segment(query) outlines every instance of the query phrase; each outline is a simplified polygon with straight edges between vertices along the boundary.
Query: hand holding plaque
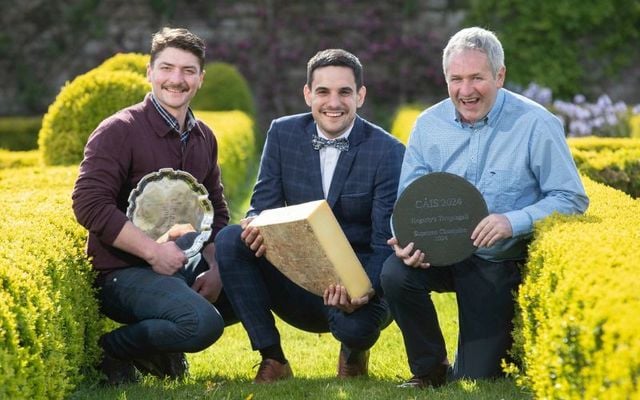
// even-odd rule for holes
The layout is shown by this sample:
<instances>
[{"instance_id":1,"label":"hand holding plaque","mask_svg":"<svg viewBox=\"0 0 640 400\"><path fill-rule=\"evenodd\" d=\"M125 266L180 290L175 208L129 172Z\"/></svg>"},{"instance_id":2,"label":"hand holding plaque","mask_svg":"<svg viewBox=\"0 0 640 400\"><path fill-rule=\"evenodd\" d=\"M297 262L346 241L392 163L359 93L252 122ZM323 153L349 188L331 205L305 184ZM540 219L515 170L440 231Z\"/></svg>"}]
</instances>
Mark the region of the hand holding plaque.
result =
<instances>
[{"instance_id":1,"label":"hand holding plaque","mask_svg":"<svg viewBox=\"0 0 640 400\"><path fill-rule=\"evenodd\" d=\"M450 265L463 260L471 255L476 249L470 237L474 229L481 220L488 215L487 205L479 191L465 179L454 174L443 172L435 172L418 178L405 189L397 201L392 216L392 223L395 235L401 247L405 247L411 242L415 243L415 248L425 253L425 261L434 266Z\"/></svg>"},{"instance_id":2,"label":"hand holding plaque","mask_svg":"<svg viewBox=\"0 0 640 400\"><path fill-rule=\"evenodd\" d=\"M183 171L166 168L146 175L142 178L135 189L130 193L127 211L127 216L133 224L142 230L153 239L157 240L167 233L178 224L190 224L198 233L190 246L185 251L186 257L191 257L197 253L211 234L211 227L213 220L213 207L209 199L207 190L190 173Z\"/></svg>"}]
</instances>

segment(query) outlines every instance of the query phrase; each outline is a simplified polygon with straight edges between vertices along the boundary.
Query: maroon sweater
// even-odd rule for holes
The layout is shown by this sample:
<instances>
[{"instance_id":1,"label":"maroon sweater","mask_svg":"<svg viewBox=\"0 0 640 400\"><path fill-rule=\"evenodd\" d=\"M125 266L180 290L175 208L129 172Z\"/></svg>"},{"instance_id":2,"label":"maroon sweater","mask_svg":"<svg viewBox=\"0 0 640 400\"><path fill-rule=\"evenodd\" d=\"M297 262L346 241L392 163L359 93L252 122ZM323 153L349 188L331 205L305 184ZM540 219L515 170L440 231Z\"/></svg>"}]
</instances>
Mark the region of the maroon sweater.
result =
<instances>
[{"instance_id":1,"label":"maroon sweater","mask_svg":"<svg viewBox=\"0 0 640 400\"><path fill-rule=\"evenodd\" d=\"M228 223L229 213L224 196L218 159L217 142L212 131L200 120L191 131L186 148L183 153L178 133L170 129L155 108L148 94L143 102L125 109L104 120L89 137L72 196L74 213L79 223L89 230L87 254L91 257L94 269L105 270L146 264L143 260L111 246L127 221L126 212L129 194L143 176L163 168L171 168L187 171L207 188L214 210L211 240Z\"/></svg>"}]
</instances>

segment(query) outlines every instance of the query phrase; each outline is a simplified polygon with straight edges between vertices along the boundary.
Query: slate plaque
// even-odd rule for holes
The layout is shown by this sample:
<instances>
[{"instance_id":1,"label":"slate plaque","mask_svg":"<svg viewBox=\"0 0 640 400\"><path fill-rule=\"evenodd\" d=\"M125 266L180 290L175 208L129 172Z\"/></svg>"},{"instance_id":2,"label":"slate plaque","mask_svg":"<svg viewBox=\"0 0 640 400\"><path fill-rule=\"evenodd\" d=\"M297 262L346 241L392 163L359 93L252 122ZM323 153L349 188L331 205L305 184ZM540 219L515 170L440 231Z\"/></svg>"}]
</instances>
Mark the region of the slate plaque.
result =
<instances>
[{"instance_id":1,"label":"slate plaque","mask_svg":"<svg viewBox=\"0 0 640 400\"><path fill-rule=\"evenodd\" d=\"M425 261L434 266L445 266L461 261L470 256L476 249L470 237L477 224L488 215L487 205L479 191L470 183L460 176L444 172L434 172L418 178L405 189L397 201L392 216L392 223L395 235L402 248L411 242L415 242L415 248L425 253Z\"/></svg>"}]
</instances>

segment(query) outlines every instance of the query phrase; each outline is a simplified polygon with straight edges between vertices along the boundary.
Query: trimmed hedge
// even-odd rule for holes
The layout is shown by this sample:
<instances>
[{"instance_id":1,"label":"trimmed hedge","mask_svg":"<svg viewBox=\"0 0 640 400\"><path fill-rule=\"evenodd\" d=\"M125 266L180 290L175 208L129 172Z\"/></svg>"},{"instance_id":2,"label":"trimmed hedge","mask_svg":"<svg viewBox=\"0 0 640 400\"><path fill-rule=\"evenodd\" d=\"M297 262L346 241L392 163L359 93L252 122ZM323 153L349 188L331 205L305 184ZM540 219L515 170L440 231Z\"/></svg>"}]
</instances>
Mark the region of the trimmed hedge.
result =
<instances>
[{"instance_id":1,"label":"trimmed hedge","mask_svg":"<svg viewBox=\"0 0 640 400\"><path fill-rule=\"evenodd\" d=\"M2 117L0 121L0 149L4 149L16 151L32 150L38 148L38 139L39 133L42 129L43 117ZM149 60L149 55L136 53L119 53L106 60L102 64L89 72L94 73L98 71L104 74L108 72L130 72L138 74L146 81L146 66ZM63 105L57 105L60 115L56 118L64 120L56 123L51 121L47 122L58 128L63 125L65 120L69 119L70 113L80 112L79 118L87 117L85 108L88 103L74 104L69 94L63 96L63 92L72 90L67 86L79 84L74 81L70 84L65 85L58 96L63 97L60 101ZM67 158L48 154L46 158L49 164L69 164L74 162L63 161ZM47 136L43 141L55 142L53 136L57 136L50 126L39 135ZM95 88L94 86L87 90L74 92L73 96L87 97ZM63 131L68 132L75 128L86 128L82 125L72 128L68 122ZM122 102L116 109L122 108L128 104ZM46 153L56 152L58 150L54 149ZM59 110L67 108L66 112ZM101 96L104 93L96 93ZM52 145L57 148L61 146ZM55 101L51 107L57 103ZM80 133L81 137L85 133Z\"/></svg>"},{"instance_id":2,"label":"trimmed hedge","mask_svg":"<svg viewBox=\"0 0 640 400\"><path fill-rule=\"evenodd\" d=\"M196 117L204 122L214 131L219 147L219 162L222 173L222 179L224 186L224 192L229 204L234 220L244 215L244 200L253 186L255 179L253 175L257 161L257 154L253 120L246 113L239 111L201 111L195 110Z\"/></svg>"},{"instance_id":3,"label":"trimmed hedge","mask_svg":"<svg viewBox=\"0 0 640 400\"><path fill-rule=\"evenodd\" d=\"M594 137L574 138L568 140L573 157L580 172L592 179L625 192L635 198L640 197L640 139L620 138L615 139Z\"/></svg>"},{"instance_id":4,"label":"trimmed hedge","mask_svg":"<svg viewBox=\"0 0 640 400\"><path fill-rule=\"evenodd\" d=\"M640 113L633 115L629 118L630 133L631 131L630 136L631 138L640 139Z\"/></svg>"},{"instance_id":5,"label":"trimmed hedge","mask_svg":"<svg viewBox=\"0 0 640 400\"><path fill-rule=\"evenodd\" d=\"M9 151L0 149L0 170L5 169L11 168L30 167L37 166L41 164L41 156L40 152L36 150L28 151Z\"/></svg>"},{"instance_id":6,"label":"trimmed hedge","mask_svg":"<svg viewBox=\"0 0 640 400\"><path fill-rule=\"evenodd\" d=\"M409 137L418 116L428 107L419 105L407 105L401 107L397 110L390 129L390 133L404 143L408 143Z\"/></svg>"},{"instance_id":7,"label":"trimmed hedge","mask_svg":"<svg viewBox=\"0 0 640 400\"><path fill-rule=\"evenodd\" d=\"M86 231L75 220L71 207L70 193L77 174L77 167L64 167L0 169L0 200L5 216L0 223L0 230L11 233L0 248L0 398L64 398L83 377L92 376L92 367L100 356L96 341L109 322L100 317L91 285L93 273L85 252ZM245 205L244 197L253 180L250 176L256 164L255 143L252 120L241 111L228 112L197 112L198 116L213 128L220 145L219 155L226 195L233 210ZM38 152L6 152L0 152L0 166L9 155L25 158L17 164L29 164L30 159L38 156Z\"/></svg>"},{"instance_id":8,"label":"trimmed hedge","mask_svg":"<svg viewBox=\"0 0 640 400\"><path fill-rule=\"evenodd\" d=\"M255 107L251 90L246 80L236 67L230 64L222 62L214 62L205 65L205 75L203 85L194 98L191 103L192 108L200 110L213 111L227 111L238 110L246 113L253 118L255 115Z\"/></svg>"},{"instance_id":9,"label":"trimmed hedge","mask_svg":"<svg viewBox=\"0 0 640 400\"><path fill-rule=\"evenodd\" d=\"M573 138L569 138L568 141L569 146L573 149L584 151L594 151L598 152L604 150L616 150L622 148L640 150L640 140L633 138L612 138L589 136L591 137Z\"/></svg>"},{"instance_id":10,"label":"trimmed hedge","mask_svg":"<svg viewBox=\"0 0 640 400\"><path fill-rule=\"evenodd\" d=\"M38 133L41 127L42 117L0 117L0 149L16 151L22 151L37 149L37 141Z\"/></svg>"},{"instance_id":11,"label":"trimmed hedge","mask_svg":"<svg viewBox=\"0 0 640 400\"><path fill-rule=\"evenodd\" d=\"M147 65L150 61L150 57L148 54L134 53L118 53L106 60L96 68L102 71L127 71L139 74L146 78L147 72Z\"/></svg>"},{"instance_id":12,"label":"trimmed hedge","mask_svg":"<svg viewBox=\"0 0 640 400\"><path fill-rule=\"evenodd\" d=\"M77 175L77 167L57 168L26 168L0 171L0 203L4 215L0 222L0 231L7 233L0 247L0 398L62 399L71 391L99 356L97 342L100 326L98 309L90 283L93 275L88 261L84 253L86 231L77 224L71 210L70 190Z\"/></svg>"},{"instance_id":13,"label":"trimmed hedge","mask_svg":"<svg viewBox=\"0 0 640 400\"><path fill-rule=\"evenodd\" d=\"M52 104L44 118L38 141L46 165L64 165L77 164L82 160L84 147L89 136L102 120L126 106L140 102L149 91L151 87L144 77L137 73L126 71L104 71L97 68L87 73L76 77L72 82L65 85Z\"/></svg>"},{"instance_id":14,"label":"trimmed hedge","mask_svg":"<svg viewBox=\"0 0 640 400\"><path fill-rule=\"evenodd\" d=\"M524 365L524 375L518 379L533 391L536 399L623 399L640 398L640 282L637 269L640 250L640 203L618 191L585 178L584 182L592 204L584 216L567 216L555 215L536 225L535 238L531 246L524 281L518 296L520 316L516 323L516 351Z\"/></svg>"}]
</instances>

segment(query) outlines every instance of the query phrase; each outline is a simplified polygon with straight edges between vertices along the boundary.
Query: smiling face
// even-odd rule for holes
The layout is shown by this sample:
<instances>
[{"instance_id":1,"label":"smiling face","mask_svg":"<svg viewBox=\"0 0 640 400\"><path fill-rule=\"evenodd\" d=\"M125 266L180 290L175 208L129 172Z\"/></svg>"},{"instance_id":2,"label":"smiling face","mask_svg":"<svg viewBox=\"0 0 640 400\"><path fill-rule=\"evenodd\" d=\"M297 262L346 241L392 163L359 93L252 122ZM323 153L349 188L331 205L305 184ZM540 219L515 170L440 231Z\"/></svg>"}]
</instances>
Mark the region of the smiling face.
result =
<instances>
[{"instance_id":1,"label":"smiling face","mask_svg":"<svg viewBox=\"0 0 640 400\"><path fill-rule=\"evenodd\" d=\"M152 86L153 93L156 98L164 108L180 121L184 121L184 117L190 102L202 84L204 73L201 69L199 59L191 52L173 47L168 47L158 53L154 62L147 67L147 77Z\"/></svg>"},{"instance_id":2,"label":"smiling face","mask_svg":"<svg viewBox=\"0 0 640 400\"><path fill-rule=\"evenodd\" d=\"M313 77L310 88L308 84L304 86L304 95L306 103L311 109L312 114L320 130L329 138L337 137L347 129L355 119L357 109L364 103L367 88L363 86L357 89L354 74L351 68L339 66L328 66L318 68L313 71Z\"/></svg>"},{"instance_id":3,"label":"smiling face","mask_svg":"<svg viewBox=\"0 0 640 400\"><path fill-rule=\"evenodd\" d=\"M463 121L469 123L474 123L486 116L492 108L496 98L498 89L503 87L506 69L502 66L494 78L486 54L477 50L464 50L450 56L446 76L449 96L453 102Z\"/></svg>"}]
</instances>

